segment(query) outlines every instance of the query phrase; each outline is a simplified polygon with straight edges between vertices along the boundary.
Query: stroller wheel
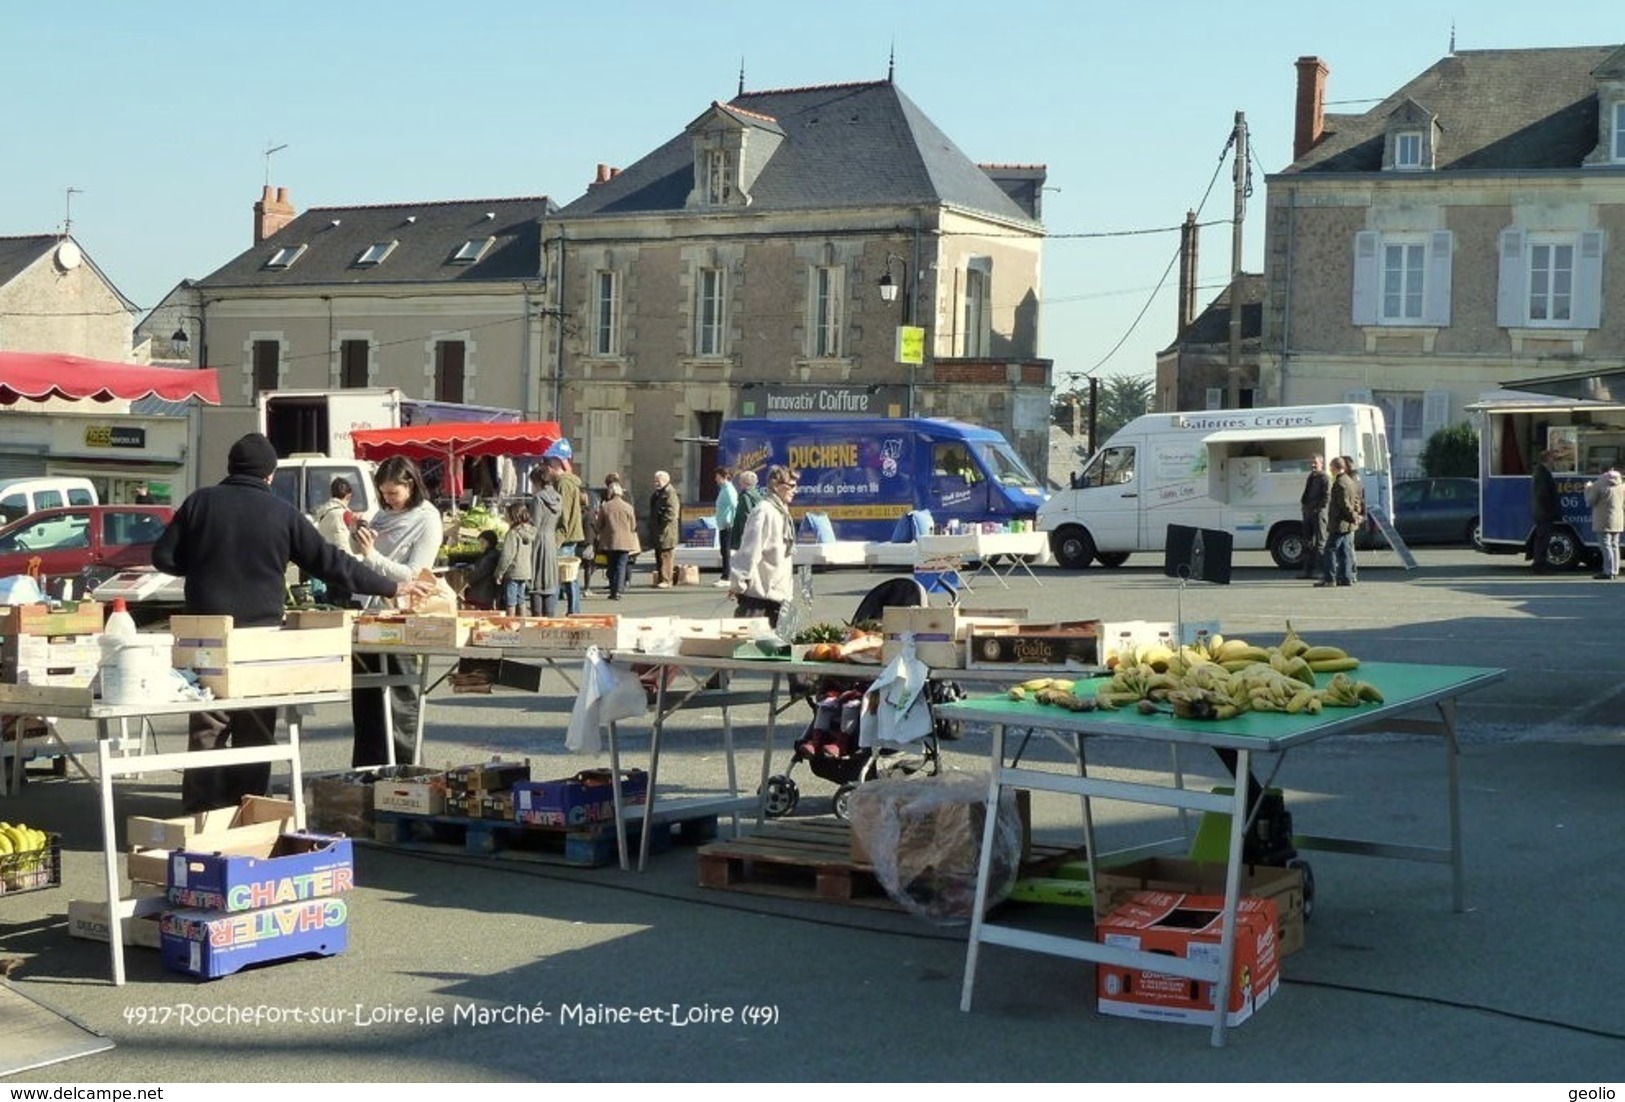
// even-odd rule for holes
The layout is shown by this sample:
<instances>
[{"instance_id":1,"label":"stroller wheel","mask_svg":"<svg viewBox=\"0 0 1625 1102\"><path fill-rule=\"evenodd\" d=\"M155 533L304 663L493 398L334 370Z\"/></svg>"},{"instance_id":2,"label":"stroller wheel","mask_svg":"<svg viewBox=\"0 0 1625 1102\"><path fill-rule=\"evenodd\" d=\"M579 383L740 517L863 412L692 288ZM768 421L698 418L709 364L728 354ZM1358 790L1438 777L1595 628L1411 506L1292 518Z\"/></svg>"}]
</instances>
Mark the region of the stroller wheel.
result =
<instances>
[{"instance_id":1,"label":"stroller wheel","mask_svg":"<svg viewBox=\"0 0 1625 1102\"><path fill-rule=\"evenodd\" d=\"M793 812L799 802L799 789L795 782L787 775L774 775L768 779L763 804L764 814L770 818L782 817Z\"/></svg>"},{"instance_id":2,"label":"stroller wheel","mask_svg":"<svg viewBox=\"0 0 1625 1102\"><path fill-rule=\"evenodd\" d=\"M848 819L850 810L849 803L851 794L857 786L851 782L838 787L832 799L832 810L837 818L843 821Z\"/></svg>"}]
</instances>

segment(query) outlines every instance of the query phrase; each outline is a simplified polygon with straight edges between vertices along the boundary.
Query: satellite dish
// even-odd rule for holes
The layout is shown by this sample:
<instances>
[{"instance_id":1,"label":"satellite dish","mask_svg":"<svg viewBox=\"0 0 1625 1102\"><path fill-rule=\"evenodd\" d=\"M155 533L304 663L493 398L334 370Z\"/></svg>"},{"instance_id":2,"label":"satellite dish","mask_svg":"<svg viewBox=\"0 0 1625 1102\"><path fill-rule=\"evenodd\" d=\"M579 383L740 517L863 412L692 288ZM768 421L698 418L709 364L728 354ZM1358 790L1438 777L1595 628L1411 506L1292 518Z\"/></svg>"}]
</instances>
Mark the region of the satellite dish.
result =
<instances>
[{"instance_id":1,"label":"satellite dish","mask_svg":"<svg viewBox=\"0 0 1625 1102\"><path fill-rule=\"evenodd\" d=\"M63 240L56 249L55 258L57 264L62 270L67 271L75 269L82 263L83 257L80 247L70 240Z\"/></svg>"}]
</instances>

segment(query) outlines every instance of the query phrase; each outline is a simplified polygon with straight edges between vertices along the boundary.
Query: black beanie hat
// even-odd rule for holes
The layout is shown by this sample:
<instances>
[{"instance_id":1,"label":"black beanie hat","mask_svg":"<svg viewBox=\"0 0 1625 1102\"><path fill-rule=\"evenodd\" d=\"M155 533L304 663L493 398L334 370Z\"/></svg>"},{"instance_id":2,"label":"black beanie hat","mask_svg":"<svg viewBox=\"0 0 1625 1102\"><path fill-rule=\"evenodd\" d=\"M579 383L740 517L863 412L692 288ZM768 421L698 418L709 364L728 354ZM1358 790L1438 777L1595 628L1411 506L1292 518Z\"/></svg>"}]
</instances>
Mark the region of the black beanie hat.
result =
<instances>
[{"instance_id":1,"label":"black beanie hat","mask_svg":"<svg viewBox=\"0 0 1625 1102\"><path fill-rule=\"evenodd\" d=\"M260 433L251 433L243 436L232 445L228 455L227 469L230 475L245 475L263 479L275 470L278 458L275 450L268 438Z\"/></svg>"}]
</instances>

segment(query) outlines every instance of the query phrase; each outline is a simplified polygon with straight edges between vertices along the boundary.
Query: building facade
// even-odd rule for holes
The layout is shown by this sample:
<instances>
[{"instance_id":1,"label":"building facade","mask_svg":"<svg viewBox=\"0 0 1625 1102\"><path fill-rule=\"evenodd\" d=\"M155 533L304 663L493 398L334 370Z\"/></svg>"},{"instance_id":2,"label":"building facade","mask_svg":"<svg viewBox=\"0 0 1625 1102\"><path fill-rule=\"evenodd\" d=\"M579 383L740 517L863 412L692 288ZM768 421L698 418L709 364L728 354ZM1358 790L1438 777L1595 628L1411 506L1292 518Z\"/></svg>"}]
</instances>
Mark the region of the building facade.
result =
<instances>
[{"instance_id":1,"label":"building facade","mask_svg":"<svg viewBox=\"0 0 1625 1102\"><path fill-rule=\"evenodd\" d=\"M1463 407L1487 391L1536 377L1620 368L1625 360L1625 60L1625 46L1465 51L1448 55L1363 114L1325 114L1328 67L1318 57L1299 58L1293 164L1267 179L1266 270L1260 405L1370 400L1384 409L1396 475L1410 473L1432 432L1465 419Z\"/></svg>"}]
</instances>

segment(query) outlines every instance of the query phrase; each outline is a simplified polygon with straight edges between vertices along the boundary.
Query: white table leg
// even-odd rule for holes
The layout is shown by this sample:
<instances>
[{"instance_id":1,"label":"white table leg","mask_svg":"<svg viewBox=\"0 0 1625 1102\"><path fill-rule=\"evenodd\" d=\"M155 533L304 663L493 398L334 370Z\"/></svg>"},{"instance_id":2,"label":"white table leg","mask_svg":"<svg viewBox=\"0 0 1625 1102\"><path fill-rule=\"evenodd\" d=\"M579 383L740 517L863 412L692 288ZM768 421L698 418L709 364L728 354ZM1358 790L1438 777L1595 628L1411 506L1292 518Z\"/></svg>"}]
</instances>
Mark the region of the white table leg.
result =
<instances>
[{"instance_id":1,"label":"white table leg","mask_svg":"<svg viewBox=\"0 0 1625 1102\"><path fill-rule=\"evenodd\" d=\"M122 928L119 903L121 899L117 845L117 826L114 814L113 786L112 733L105 720L97 722L100 797L106 896L112 981L115 986L122 986L125 982Z\"/></svg>"},{"instance_id":2,"label":"white table leg","mask_svg":"<svg viewBox=\"0 0 1625 1102\"><path fill-rule=\"evenodd\" d=\"M1220 943L1219 975L1215 983L1215 1018L1210 1037L1213 1047L1223 1047L1226 1038L1229 1000L1233 985L1233 972L1235 964L1243 841L1249 810L1247 796L1251 774L1251 750L1241 749L1237 752L1233 804L1230 814L1230 834L1226 873L1225 896Z\"/></svg>"},{"instance_id":3,"label":"white table leg","mask_svg":"<svg viewBox=\"0 0 1625 1102\"><path fill-rule=\"evenodd\" d=\"M994 838L998 817L999 798L1002 786L1005 726L1001 723L993 725L990 758L992 762L978 867L977 882L968 941L960 1010L968 1012L971 1007L975 976L991 871Z\"/></svg>"}]
</instances>

